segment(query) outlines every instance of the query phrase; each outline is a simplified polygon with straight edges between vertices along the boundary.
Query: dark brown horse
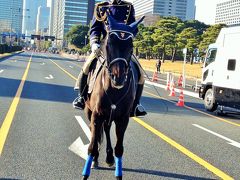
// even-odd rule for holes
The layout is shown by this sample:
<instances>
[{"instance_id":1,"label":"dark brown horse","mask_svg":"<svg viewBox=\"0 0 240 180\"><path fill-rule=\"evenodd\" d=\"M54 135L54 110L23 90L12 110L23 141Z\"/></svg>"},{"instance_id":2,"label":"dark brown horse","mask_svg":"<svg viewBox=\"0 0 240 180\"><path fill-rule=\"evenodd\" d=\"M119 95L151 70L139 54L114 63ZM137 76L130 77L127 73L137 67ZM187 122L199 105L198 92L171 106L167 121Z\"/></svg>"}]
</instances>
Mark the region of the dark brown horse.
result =
<instances>
[{"instance_id":1,"label":"dark brown horse","mask_svg":"<svg viewBox=\"0 0 240 180\"><path fill-rule=\"evenodd\" d=\"M102 55L106 61L96 79L95 85L90 96L86 102L85 112L90 122L91 135L92 135L89 147L88 148L88 156L82 173L83 179L87 179L90 175L90 171L91 165L96 168L98 164L98 155L99 157L98 147L102 138L103 130L105 131L107 142L106 152L107 152L106 162L111 167L114 163L113 150L110 137L110 130L112 122L115 122L117 140L115 148L115 162L116 166L115 171L115 175L117 179L122 179L122 166L123 144L124 134L128 125L130 112L134 101L136 90L136 79L134 67L131 64L131 58L133 50L133 40L138 24L144 19L142 18L136 22L130 25L120 24L115 21L111 16L108 16L108 23L109 21L108 31L106 37L103 41L101 47Z\"/></svg>"}]
</instances>

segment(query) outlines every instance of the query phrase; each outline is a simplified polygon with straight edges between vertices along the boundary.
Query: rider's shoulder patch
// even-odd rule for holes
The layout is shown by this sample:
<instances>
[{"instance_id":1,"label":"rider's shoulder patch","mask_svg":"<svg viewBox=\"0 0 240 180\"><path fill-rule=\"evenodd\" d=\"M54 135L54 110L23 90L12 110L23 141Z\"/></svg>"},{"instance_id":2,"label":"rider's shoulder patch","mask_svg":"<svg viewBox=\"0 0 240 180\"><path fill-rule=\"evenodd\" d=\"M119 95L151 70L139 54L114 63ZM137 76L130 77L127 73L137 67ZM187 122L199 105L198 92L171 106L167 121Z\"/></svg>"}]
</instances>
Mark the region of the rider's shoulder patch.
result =
<instances>
[{"instance_id":1,"label":"rider's shoulder patch","mask_svg":"<svg viewBox=\"0 0 240 180\"><path fill-rule=\"evenodd\" d=\"M97 3L96 4L97 7L103 6L105 6L109 5L109 2L105 1Z\"/></svg>"}]
</instances>

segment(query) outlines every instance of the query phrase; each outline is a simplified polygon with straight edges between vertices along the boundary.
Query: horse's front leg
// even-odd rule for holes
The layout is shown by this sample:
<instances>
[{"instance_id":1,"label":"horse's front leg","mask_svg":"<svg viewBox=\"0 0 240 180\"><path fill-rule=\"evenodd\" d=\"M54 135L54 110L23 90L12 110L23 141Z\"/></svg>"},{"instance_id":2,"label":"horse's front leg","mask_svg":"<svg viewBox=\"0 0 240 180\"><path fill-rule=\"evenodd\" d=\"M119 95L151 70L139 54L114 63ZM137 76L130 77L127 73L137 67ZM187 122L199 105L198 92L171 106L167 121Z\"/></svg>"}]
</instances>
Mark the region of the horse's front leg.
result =
<instances>
[{"instance_id":1,"label":"horse's front leg","mask_svg":"<svg viewBox=\"0 0 240 180\"><path fill-rule=\"evenodd\" d=\"M117 140L115 148L115 173L116 179L121 180L122 178L122 157L124 149L123 145L123 141L125 132L128 125L129 119L129 117L124 117L126 118L119 119L115 122L116 126L116 134Z\"/></svg>"},{"instance_id":2,"label":"horse's front leg","mask_svg":"<svg viewBox=\"0 0 240 180\"><path fill-rule=\"evenodd\" d=\"M93 161L97 159L99 155L98 148L98 143L102 142L101 141L102 131L103 120L95 115L92 114L90 126L91 130L91 135L92 135L90 143L88 149L88 156L86 161L85 164L83 171L82 170L83 179L87 179L90 175L91 166Z\"/></svg>"},{"instance_id":3,"label":"horse's front leg","mask_svg":"<svg viewBox=\"0 0 240 180\"><path fill-rule=\"evenodd\" d=\"M114 162L113 152L113 148L112 148L110 135L111 123L109 126L109 124L106 120L104 123L104 129L106 137L106 154L107 154L106 158L106 162L109 167L113 166Z\"/></svg>"}]
</instances>

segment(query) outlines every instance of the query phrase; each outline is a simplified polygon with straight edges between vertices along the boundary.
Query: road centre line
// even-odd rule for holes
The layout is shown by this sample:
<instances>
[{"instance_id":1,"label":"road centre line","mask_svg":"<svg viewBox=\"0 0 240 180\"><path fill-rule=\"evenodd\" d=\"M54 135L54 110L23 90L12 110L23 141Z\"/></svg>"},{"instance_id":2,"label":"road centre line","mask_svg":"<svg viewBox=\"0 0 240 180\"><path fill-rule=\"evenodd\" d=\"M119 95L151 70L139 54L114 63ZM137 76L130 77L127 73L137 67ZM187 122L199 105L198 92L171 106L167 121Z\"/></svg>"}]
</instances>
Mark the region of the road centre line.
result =
<instances>
[{"instance_id":1,"label":"road centre line","mask_svg":"<svg viewBox=\"0 0 240 180\"><path fill-rule=\"evenodd\" d=\"M1 73L5 70L1 69L0 72Z\"/></svg>"},{"instance_id":2,"label":"road centre line","mask_svg":"<svg viewBox=\"0 0 240 180\"><path fill-rule=\"evenodd\" d=\"M166 142L174 147L184 154L189 157L193 160L207 169L212 172L219 177L223 179L233 180L234 179L219 169L215 167L209 163L193 153L189 150L184 147L173 140L157 130L138 118L134 117L133 119L138 123L147 129L151 132L156 135L162 139ZM51 61L68 75L74 79L76 79L75 77L62 68L56 63L51 60ZM162 98L153 94L153 96L163 99L165 98ZM170 102L174 102L172 101L168 100ZM150 94L152 93L147 93Z\"/></svg>"},{"instance_id":3,"label":"road centre line","mask_svg":"<svg viewBox=\"0 0 240 180\"><path fill-rule=\"evenodd\" d=\"M197 124L191 124L194 126L205 131L218 137L227 141L229 142L227 143L233 146L240 148L240 143L233 140L231 140L231 139L217 133L212 131Z\"/></svg>"},{"instance_id":4,"label":"road centre line","mask_svg":"<svg viewBox=\"0 0 240 180\"><path fill-rule=\"evenodd\" d=\"M71 74L64 69L50 58L48 56L47 58L58 67L69 76L73 79L76 80L78 79L76 78Z\"/></svg>"},{"instance_id":5,"label":"road centre line","mask_svg":"<svg viewBox=\"0 0 240 180\"><path fill-rule=\"evenodd\" d=\"M188 106L186 105L184 105L185 108L191 110L205 115L213 118L224 122L232 125L240 127L240 124L232 122L216 116L212 115L202 111L196 109ZM171 103L175 104L177 103L173 101L159 96L149 92L145 90L144 91L144 92L152 96L157 98L162 99Z\"/></svg>"},{"instance_id":6,"label":"road centre line","mask_svg":"<svg viewBox=\"0 0 240 180\"><path fill-rule=\"evenodd\" d=\"M3 151L4 145L6 141L6 139L8 135L12 122L15 115L18 104L20 100L21 94L23 90L24 85L29 71L33 53L32 53L26 68L20 84L17 91L15 96L13 100L5 118L0 129L0 157Z\"/></svg>"},{"instance_id":7,"label":"road centre line","mask_svg":"<svg viewBox=\"0 0 240 180\"><path fill-rule=\"evenodd\" d=\"M154 134L156 135L163 140L174 147L187 156L210 171L219 177L223 179L233 180L234 179L219 169L215 167L200 157L190 151L184 147L162 133L149 125L140 119L135 117L132 118L132 119Z\"/></svg>"}]
</instances>

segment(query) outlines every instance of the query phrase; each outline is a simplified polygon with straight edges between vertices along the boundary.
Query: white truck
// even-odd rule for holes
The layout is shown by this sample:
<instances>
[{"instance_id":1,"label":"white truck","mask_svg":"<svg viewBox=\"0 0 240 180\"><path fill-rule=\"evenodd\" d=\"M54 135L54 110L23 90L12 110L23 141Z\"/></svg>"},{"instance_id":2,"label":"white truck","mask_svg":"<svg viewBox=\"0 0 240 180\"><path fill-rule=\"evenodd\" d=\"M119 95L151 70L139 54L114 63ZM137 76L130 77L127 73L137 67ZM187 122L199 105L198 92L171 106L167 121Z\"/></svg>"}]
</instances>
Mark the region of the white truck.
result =
<instances>
[{"instance_id":1,"label":"white truck","mask_svg":"<svg viewBox=\"0 0 240 180\"><path fill-rule=\"evenodd\" d=\"M232 27L222 28L217 38L216 43L210 45L207 52L203 67L202 76L202 84L199 91L199 96L204 99L204 103L205 109L212 112L216 110L218 106L234 108L240 110L240 26L234 26Z\"/></svg>"}]
</instances>

